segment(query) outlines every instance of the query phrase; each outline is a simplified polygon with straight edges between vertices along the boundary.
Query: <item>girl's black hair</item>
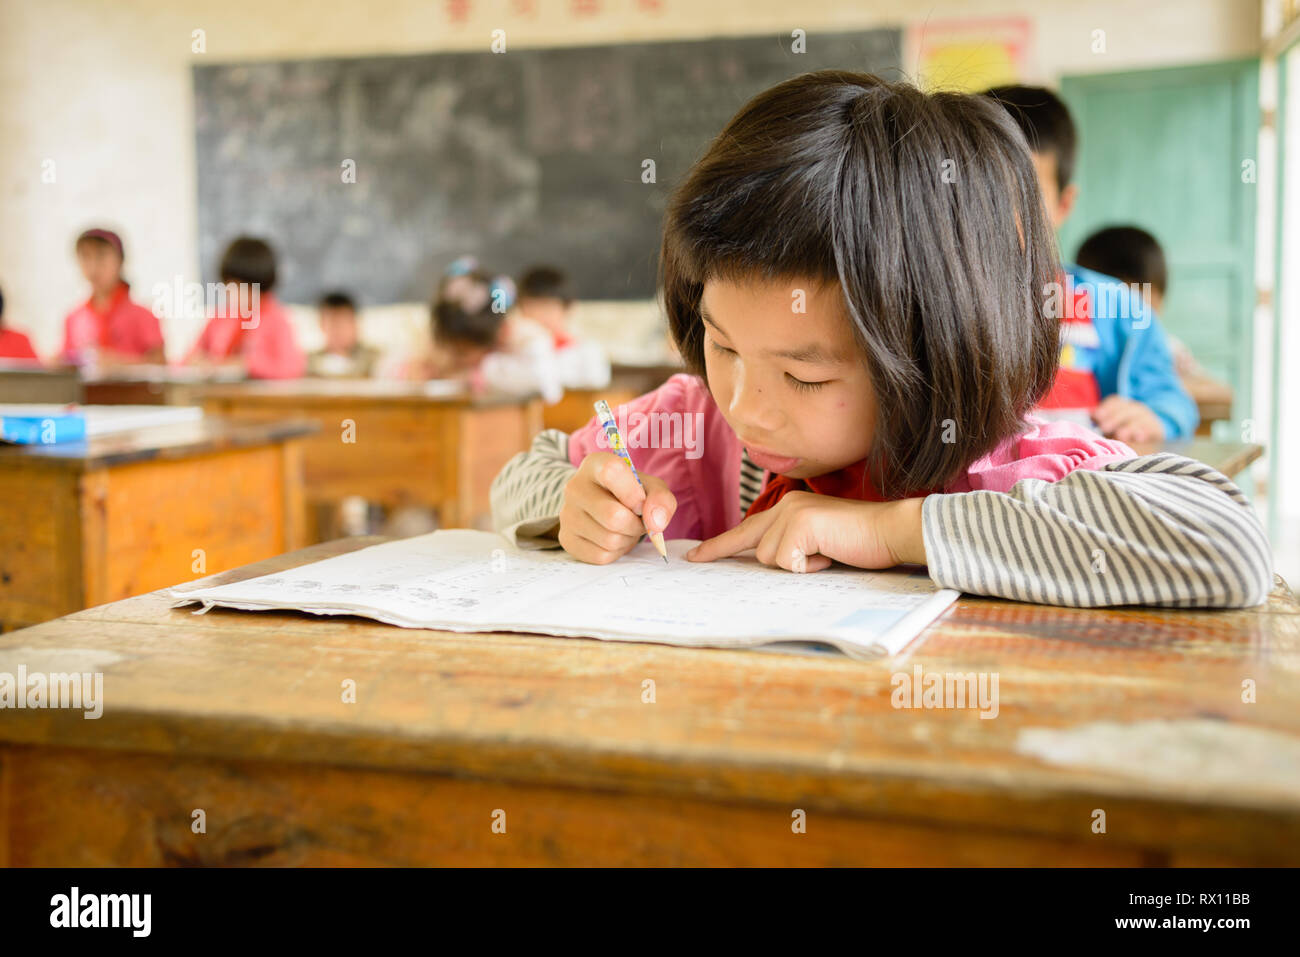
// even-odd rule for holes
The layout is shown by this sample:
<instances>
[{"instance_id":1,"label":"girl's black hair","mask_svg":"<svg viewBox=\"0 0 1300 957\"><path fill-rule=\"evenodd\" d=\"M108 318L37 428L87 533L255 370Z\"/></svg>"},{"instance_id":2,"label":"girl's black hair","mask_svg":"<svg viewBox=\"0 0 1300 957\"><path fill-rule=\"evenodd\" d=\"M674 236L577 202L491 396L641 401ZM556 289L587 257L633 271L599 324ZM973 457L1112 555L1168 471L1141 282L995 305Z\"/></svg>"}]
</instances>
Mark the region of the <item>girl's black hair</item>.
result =
<instances>
[{"instance_id":1,"label":"girl's black hair","mask_svg":"<svg viewBox=\"0 0 1300 957\"><path fill-rule=\"evenodd\" d=\"M486 347L494 346L505 319L505 310L498 307L513 304L513 291L501 285L501 277L494 277L475 265L453 275L445 276L439 284L438 292L431 309L433 339L439 343Z\"/></svg>"},{"instance_id":2,"label":"girl's black hair","mask_svg":"<svg viewBox=\"0 0 1300 957\"><path fill-rule=\"evenodd\" d=\"M1042 305L1050 283L1058 281L1059 259L1024 136L999 105L984 97L950 92L929 93L867 74L825 70L792 78L755 97L731 120L677 188L666 211L660 263L660 282L672 335L690 370L704 376L700 299L706 280L768 280L837 282L872 381L878 410L868 468L877 488L892 498L941 488L1004 440L1022 432L1024 416L1050 388L1057 367L1059 319Z\"/></svg>"},{"instance_id":3,"label":"girl's black hair","mask_svg":"<svg viewBox=\"0 0 1300 957\"><path fill-rule=\"evenodd\" d=\"M262 239L244 236L233 240L224 252L219 269L220 277L223 282L257 284L261 293L267 293L273 290L277 278L276 258L270 245Z\"/></svg>"}]
</instances>

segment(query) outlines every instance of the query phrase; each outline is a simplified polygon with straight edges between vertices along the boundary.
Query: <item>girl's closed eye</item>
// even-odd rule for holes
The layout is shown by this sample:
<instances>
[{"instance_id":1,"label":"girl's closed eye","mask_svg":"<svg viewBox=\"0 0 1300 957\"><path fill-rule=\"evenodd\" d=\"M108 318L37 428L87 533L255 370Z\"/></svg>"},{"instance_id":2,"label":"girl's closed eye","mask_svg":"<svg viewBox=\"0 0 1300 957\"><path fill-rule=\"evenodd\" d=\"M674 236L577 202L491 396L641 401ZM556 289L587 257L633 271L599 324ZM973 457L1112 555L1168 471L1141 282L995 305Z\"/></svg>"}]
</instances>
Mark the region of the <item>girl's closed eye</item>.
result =
<instances>
[{"instance_id":1,"label":"girl's closed eye","mask_svg":"<svg viewBox=\"0 0 1300 957\"><path fill-rule=\"evenodd\" d=\"M813 391L823 387L828 384L832 380L810 381L802 380L786 372L787 381L797 389L803 391Z\"/></svg>"},{"instance_id":2,"label":"girl's closed eye","mask_svg":"<svg viewBox=\"0 0 1300 957\"><path fill-rule=\"evenodd\" d=\"M786 371L785 375L786 381L796 389L802 391L813 391L828 385L833 380L804 380ZM721 355L736 355L736 351L714 340L711 336L706 336L710 347L717 353Z\"/></svg>"}]
</instances>

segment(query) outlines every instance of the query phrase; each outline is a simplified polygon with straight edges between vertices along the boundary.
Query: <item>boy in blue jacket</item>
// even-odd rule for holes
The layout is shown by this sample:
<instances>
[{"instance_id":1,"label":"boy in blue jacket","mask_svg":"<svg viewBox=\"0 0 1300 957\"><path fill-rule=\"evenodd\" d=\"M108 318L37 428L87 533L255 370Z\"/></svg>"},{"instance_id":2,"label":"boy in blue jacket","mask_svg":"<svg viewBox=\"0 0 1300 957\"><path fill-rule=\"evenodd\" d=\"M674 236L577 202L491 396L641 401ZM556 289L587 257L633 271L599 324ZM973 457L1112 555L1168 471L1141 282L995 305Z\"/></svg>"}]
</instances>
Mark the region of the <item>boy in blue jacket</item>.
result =
<instances>
[{"instance_id":1,"label":"boy in blue jacket","mask_svg":"<svg viewBox=\"0 0 1300 957\"><path fill-rule=\"evenodd\" d=\"M1168 340L1152 309L1122 281L1067 263L1062 278L1062 309L1061 366L1054 386L1041 403L1043 409L1086 409L1104 434L1128 443L1147 443L1191 437L1200 419L1197 408L1176 374ZM1077 132L1065 104L1046 88L1002 85L985 93L1001 103L1019 124L1031 148L1049 217L1058 229L1068 217L1077 198L1078 186L1071 182L1077 146Z\"/></svg>"}]
</instances>

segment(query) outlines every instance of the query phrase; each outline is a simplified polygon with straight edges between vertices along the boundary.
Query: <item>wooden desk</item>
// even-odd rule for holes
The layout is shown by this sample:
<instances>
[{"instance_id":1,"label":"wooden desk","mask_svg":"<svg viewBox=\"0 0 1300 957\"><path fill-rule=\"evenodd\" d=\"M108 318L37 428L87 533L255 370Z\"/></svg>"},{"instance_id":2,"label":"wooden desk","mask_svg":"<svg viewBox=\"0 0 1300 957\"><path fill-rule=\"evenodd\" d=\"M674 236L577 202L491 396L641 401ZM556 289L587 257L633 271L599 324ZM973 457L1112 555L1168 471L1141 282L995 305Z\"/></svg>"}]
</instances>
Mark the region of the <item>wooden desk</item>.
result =
<instances>
[{"instance_id":1,"label":"wooden desk","mask_svg":"<svg viewBox=\"0 0 1300 957\"><path fill-rule=\"evenodd\" d=\"M195 577L196 561L200 572L229 569L304 545L301 523L301 441L316 428L309 423L273 423L251 426L205 420L181 425L141 429L55 446L0 446L0 631L16 628Z\"/></svg>"},{"instance_id":2,"label":"wooden desk","mask_svg":"<svg viewBox=\"0 0 1300 957\"><path fill-rule=\"evenodd\" d=\"M1219 442L1205 437L1197 436L1191 439L1172 442L1136 444L1131 447L1141 455L1164 451L1185 456L1208 465L1230 478L1239 473L1263 454L1263 445L1237 442Z\"/></svg>"},{"instance_id":3,"label":"wooden desk","mask_svg":"<svg viewBox=\"0 0 1300 957\"><path fill-rule=\"evenodd\" d=\"M151 364L140 364L105 370L92 377L84 377L72 366L43 367L32 363L0 361L0 403L77 403L89 405L194 405L197 390L213 381L213 372L202 369ZM236 381L227 372L220 381L225 385Z\"/></svg>"},{"instance_id":4,"label":"wooden desk","mask_svg":"<svg viewBox=\"0 0 1300 957\"><path fill-rule=\"evenodd\" d=\"M77 373L71 369L49 369L30 362L22 361L0 360L0 404L27 403L74 403L83 401L83 390Z\"/></svg>"},{"instance_id":5,"label":"wooden desk","mask_svg":"<svg viewBox=\"0 0 1300 957\"><path fill-rule=\"evenodd\" d=\"M1083 611L974 599L959 601L898 664L502 634L462 635L290 614L172 609L158 593L134 598L0 637L0 671L103 671L104 715L95 721L71 711L9 711L0 722L0 857L11 865L342 864L812 865L831 864L1300 864L1300 608L1279 591L1268 606L1245 612ZM990 671L999 675L999 714L989 721L968 710L897 710L891 706L891 674ZM361 545L335 542L212 578L212 583L271 572ZM1244 679L1256 682L1259 703L1241 703ZM190 831L195 808L206 811L207 834ZM794 809L807 812L806 834L791 833ZM1033 753L1056 734L1056 762ZM1106 812L1106 833L1093 833L1094 808ZM356 682L356 704L343 704L341 688ZM506 813L506 834L491 830L496 810ZM642 703L645 680L654 680L656 703Z\"/></svg>"},{"instance_id":6,"label":"wooden desk","mask_svg":"<svg viewBox=\"0 0 1300 957\"><path fill-rule=\"evenodd\" d=\"M201 405L199 397L203 389L213 384L232 385L242 381L242 376L236 380L227 374L214 382L214 372L198 368L141 364L104 371L96 376L82 379L83 403L93 405Z\"/></svg>"},{"instance_id":7,"label":"wooden desk","mask_svg":"<svg viewBox=\"0 0 1300 957\"><path fill-rule=\"evenodd\" d=\"M202 387L198 395L207 413L247 421L265 421L288 417L318 422L321 432L307 441L303 454L308 503L331 503L355 495L386 506L421 505L436 508L442 528L472 526L490 514L489 484L511 456L528 448L534 435L543 428L539 398L498 395L473 398L429 395L421 385L377 380L306 379L289 382L253 382ZM346 441L349 422L353 441Z\"/></svg>"},{"instance_id":8,"label":"wooden desk","mask_svg":"<svg viewBox=\"0 0 1300 957\"><path fill-rule=\"evenodd\" d=\"M1197 405L1200 420L1196 434L1207 436L1211 435L1213 422L1231 419L1234 394L1232 387L1227 384L1207 375L1184 375L1180 377L1182 385Z\"/></svg>"}]
</instances>

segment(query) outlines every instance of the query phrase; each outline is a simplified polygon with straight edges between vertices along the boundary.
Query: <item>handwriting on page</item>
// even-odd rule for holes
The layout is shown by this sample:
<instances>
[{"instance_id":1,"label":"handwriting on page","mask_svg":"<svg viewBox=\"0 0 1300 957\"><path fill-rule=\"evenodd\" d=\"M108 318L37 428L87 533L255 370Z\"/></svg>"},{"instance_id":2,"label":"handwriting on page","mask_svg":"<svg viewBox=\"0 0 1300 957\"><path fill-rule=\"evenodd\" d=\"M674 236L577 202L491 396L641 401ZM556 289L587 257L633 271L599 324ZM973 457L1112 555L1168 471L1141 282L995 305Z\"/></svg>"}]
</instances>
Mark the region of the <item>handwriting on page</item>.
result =
<instances>
[{"instance_id":1,"label":"handwriting on page","mask_svg":"<svg viewBox=\"0 0 1300 957\"><path fill-rule=\"evenodd\" d=\"M400 625L470 631L510 630L562 635L665 641L686 644L746 645L788 639L836 640L877 639L941 594L924 574L875 573L838 566L805 576L763 566L750 556L693 564L683 557L694 541L668 542L670 562L666 566L647 541L610 566L586 565L557 550L517 551L497 535L458 529L380 545L265 577L184 593L187 598L246 608L294 608L330 614L363 614Z\"/></svg>"}]
</instances>

